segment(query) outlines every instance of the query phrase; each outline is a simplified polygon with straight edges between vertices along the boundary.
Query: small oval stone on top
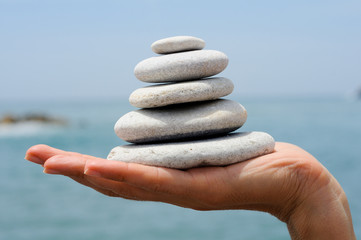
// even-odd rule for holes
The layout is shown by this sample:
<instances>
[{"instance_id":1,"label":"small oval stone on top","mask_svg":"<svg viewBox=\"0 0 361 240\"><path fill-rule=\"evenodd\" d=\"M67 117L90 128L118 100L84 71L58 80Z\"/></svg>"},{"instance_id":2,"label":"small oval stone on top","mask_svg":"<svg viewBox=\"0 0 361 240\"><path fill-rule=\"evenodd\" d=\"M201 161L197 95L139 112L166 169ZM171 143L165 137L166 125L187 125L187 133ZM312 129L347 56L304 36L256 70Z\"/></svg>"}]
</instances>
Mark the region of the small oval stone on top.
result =
<instances>
[{"instance_id":1,"label":"small oval stone on top","mask_svg":"<svg viewBox=\"0 0 361 240\"><path fill-rule=\"evenodd\" d=\"M196 50L200 50L204 48L205 46L205 41L199 38L194 37L190 36L177 36L173 37L165 38L154 42L151 46L153 52L160 54L168 54L178 52Z\"/></svg>"}]
</instances>

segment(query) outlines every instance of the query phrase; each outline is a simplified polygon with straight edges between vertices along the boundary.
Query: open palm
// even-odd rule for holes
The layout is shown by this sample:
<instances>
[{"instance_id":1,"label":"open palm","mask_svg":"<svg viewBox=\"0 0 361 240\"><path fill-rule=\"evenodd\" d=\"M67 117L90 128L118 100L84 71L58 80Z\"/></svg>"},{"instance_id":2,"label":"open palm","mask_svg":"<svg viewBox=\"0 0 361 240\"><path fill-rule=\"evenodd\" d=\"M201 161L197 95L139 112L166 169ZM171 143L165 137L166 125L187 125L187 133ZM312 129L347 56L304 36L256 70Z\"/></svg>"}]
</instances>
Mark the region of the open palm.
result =
<instances>
[{"instance_id":1,"label":"open palm","mask_svg":"<svg viewBox=\"0 0 361 240\"><path fill-rule=\"evenodd\" d=\"M51 174L61 174L69 177L82 184L109 196L146 201L159 201L198 210L236 209L248 209L269 212L288 224L291 234L298 224L296 219L304 217L310 205L323 204L324 198L330 196L340 201L338 213L345 224L350 221L352 233L352 222L346 197L341 187L329 172L310 154L298 147L287 143L276 143L275 149L273 153L228 166L218 167L206 167L180 170L107 160L77 153L64 151L44 145L37 145L30 148L27 152L26 159L44 166L44 172Z\"/></svg>"}]
</instances>

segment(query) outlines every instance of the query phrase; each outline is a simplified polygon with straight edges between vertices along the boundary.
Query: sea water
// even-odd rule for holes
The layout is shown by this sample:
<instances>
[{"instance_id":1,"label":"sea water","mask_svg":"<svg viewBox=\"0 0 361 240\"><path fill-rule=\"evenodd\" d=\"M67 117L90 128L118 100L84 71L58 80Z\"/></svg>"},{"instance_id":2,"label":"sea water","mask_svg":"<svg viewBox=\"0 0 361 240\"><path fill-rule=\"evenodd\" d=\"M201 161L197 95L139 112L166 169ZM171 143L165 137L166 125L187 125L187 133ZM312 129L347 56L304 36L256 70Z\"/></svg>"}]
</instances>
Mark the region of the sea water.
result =
<instances>
[{"instance_id":1,"label":"sea water","mask_svg":"<svg viewBox=\"0 0 361 240\"><path fill-rule=\"evenodd\" d=\"M106 157L110 149L125 142L117 138L113 131L113 125L120 116L133 109L125 99L102 101L1 102L0 114L11 113L20 115L31 112L42 113L67 119L68 124L63 126L25 124L14 127L0 127L0 161L1 165L0 184L0 239L8 240L27 239L47 240L82 239L206 239L290 239L286 225L270 215L260 212L237 210L201 212L161 203L132 201L104 196L69 179L62 176L47 175L42 173L42 167L24 160L25 151L32 145L42 143L66 150L79 152L101 157ZM245 131L264 131L269 133L278 141L291 142L305 149L315 156L338 180L347 194L351 208L356 234L361 238L361 102L342 98L302 98L254 99L238 98L237 100L245 106L248 112L248 120L240 130Z\"/></svg>"}]
</instances>

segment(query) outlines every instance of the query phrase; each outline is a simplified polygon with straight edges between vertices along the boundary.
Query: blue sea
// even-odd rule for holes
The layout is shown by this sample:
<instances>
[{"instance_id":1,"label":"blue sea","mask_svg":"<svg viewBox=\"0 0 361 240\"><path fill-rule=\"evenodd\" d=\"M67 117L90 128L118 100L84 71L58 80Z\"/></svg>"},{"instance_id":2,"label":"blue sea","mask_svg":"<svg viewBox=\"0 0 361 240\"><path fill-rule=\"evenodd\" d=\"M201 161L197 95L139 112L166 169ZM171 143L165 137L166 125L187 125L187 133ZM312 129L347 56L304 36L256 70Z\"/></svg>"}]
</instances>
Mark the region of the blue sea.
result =
<instances>
[{"instance_id":1,"label":"blue sea","mask_svg":"<svg viewBox=\"0 0 361 240\"><path fill-rule=\"evenodd\" d=\"M21 115L28 113L41 113L66 119L69 123L65 126L57 126L33 124L24 124L13 127L0 127L0 172L0 239L9 240L32 239L40 240L89 239L173 239L216 239L290 239L286 225L269 214L258 212L237 210L201 212L161 203L132 201L107 197L62 176L47 175L42 173L42 167L24 160L25 151L32 145L42 143L66 150L75 151L105 158L112 147L125 143L116 137L113 131L113 125L120 116L133 109L125 98L99 101L42 101L0 102L0 116L6 113ZM305 149L316 157L338 180L348 196L357 237L361 237L361 101L337 97L311 98L255 98L229 97L245 105L248 112L248 119L241 131L267 131L278 141L291 142Z\"/></svg>"}]
</instances>

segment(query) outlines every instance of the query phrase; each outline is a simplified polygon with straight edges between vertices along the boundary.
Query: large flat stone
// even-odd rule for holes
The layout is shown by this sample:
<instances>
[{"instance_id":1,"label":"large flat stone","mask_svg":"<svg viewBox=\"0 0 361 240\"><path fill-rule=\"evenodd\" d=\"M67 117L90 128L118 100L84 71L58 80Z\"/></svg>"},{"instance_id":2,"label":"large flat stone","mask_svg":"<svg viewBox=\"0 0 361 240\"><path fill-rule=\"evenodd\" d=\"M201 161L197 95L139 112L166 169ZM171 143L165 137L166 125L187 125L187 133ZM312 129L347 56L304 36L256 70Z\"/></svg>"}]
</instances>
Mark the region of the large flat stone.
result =
<instances>
[{"instance_id":1,"label":"large flat stone","mask_svg":"<svg viewBox=\"0 0 361 240\"><path fill-rule=\"evenodd\" d=\"M204 48L205 44L205 41L199 38L194 37L190 36L177 36L173 37L165 38L154 42L151 46L152 51L159 54L166 54L184 51L196 50L200 50Z\"/></svg>"},{"instance_id":2,"label":"large flat stone","mask_svg":"<svg viewBox=\"0 0 361 240\"><path fill-rule=\"evenodd\" d=\"M222 52L214 50L198 50L194 51L175 53L146 59L137 64L134 70L135 76L141 81L154 83L161 82L171 82L198 79L215 75L223 71L226 67L228 63L228 57Z\"/></svg>"},{"instance_id":3,"label":"large flat stone","mask_svg":"<svg viewBox=\"0 0 361 240\"><path fill-rule=\"evenodd\" d=\"M114 129L117 136L126 141L134 143L141 143L182 139L228 133L237 129L243 125L247 118L247 113L244 107L239 103L229 100L220 99L211 101L182 104L172 105L159 108L145 109L141 109L127 113L119 119L115 125Z\"/></svg>"},{"instance_id":4,"label":"large flat stone","mask_svg":"<svg viewBox=\"0 0 361 240\"><path fill-rule=\"evenodd\" d=\"M275 144L274 140L269 134L262 132L245 132L243 133L236 133L221 137L203 140L167 143L160 144L128 145L115 147L108 155L108 159L134 163L171 168L184 169L202 166L220 166L227 165L250 159L259 156L273 152Z\"/></svg>"},{"instance_id":5,"label":"large flat stone","mask_svg":"<svg viewBox=\"0 0 361 240\"><path fill-rule=\"evenodd\" d=\"M165 106L173 104L201 101L217 99L232 93L234 86L231 80L224 78L207 78L207 79L167 84L156 85L138 89L136 90L130 95L129 100L130 104L136 107L143 108L151 108Z\"/></svg>"}]
</instances>

